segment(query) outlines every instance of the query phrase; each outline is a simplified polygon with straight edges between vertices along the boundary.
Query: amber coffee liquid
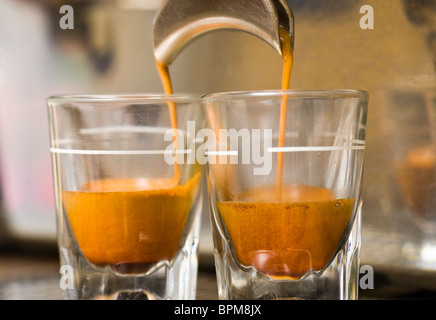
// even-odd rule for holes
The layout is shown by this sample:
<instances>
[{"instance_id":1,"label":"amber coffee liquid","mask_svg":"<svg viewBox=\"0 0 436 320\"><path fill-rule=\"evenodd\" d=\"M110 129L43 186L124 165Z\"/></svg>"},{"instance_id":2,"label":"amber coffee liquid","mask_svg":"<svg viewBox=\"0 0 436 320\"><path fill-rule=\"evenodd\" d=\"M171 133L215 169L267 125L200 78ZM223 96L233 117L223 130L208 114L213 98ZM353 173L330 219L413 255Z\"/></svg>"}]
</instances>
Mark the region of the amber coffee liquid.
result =
<instances>
[{"instance_id":1,"label":"amber coffee liquid","mask_svg":"<svg viewBox=\"0 0 436 320\"><path fill-rule=\"evenodd\" d=\"M199 186L199 173L184 184L180 185L172 179L125 179L92 181L84 185L80 191L63 191L63 204L79 247L88 261L98 265L110 265L119 266L120 270L129 265L139 264L145 266L164 260L170 261L177 253L190 210Z\"/></svg>"}]
</instances>

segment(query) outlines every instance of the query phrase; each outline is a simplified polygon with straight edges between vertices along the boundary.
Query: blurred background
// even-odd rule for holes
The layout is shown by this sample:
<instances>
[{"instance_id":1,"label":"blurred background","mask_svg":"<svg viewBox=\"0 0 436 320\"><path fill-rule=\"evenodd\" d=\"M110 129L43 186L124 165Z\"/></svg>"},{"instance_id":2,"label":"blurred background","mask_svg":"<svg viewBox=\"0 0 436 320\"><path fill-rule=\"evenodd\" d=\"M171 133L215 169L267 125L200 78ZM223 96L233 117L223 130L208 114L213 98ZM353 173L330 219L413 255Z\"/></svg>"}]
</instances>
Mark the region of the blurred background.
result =
<instances>
[{"instance_id":1,"label":"blurred background","mask_svg":"<svg viewBox=\"0 0 436 320\"><path fill-rule=\"evenodd\" d=\"M288 0L294 12L295 22L294 66L291 79L291 89L363 89L370 93L364 187L362 250L361 264L372 265L379 283L393 284L406 290L436 290L436 155L434 146L436 111L435 67L436 63L436 2L432 0ZM162 0L0 0L0 186L1 190L0 245L4 248L20 248L30 252L47 248L56 251L55 214L45 99L50 95L69 93L163 93L155 66L152 47L152 21ZM223 91L266 89L279 89L281 85L282 59L273 49L255 37L241 32L219 31L205 36L190 44L176 59L170 68L176 93L203 93ZM212 266L212 249L207 202L204 207L200 265ZM74 29L62 30L60 9L65 3L74 9ZM363 5L372 6L374 15L374 29L362 29L360 23L364 13L359 12Z\"/></svg>"}]
</instances>

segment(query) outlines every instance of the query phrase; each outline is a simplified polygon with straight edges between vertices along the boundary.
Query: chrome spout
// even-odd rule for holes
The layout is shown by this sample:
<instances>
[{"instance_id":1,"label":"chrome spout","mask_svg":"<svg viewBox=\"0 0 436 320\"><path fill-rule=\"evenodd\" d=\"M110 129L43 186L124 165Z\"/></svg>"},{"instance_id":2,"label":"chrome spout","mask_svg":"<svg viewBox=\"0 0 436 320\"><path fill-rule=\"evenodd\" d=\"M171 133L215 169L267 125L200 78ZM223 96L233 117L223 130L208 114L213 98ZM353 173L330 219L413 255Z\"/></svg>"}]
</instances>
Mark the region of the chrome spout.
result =
<instances>
[{"instance_id":1,"label":"chrome spout","mask_svg":"<svg viewBox=\"0 0 436 320\"><path fill-rule=\"evenodd\" d=\"M289 35L293 45L294 39L294 21L292 11L285 0L196 0L165 0L156 15L153 25L153 36L154 54L157 61L169 65L183 49L194 39L211 31L222 29L233 29L247 32L259 38L267 43L282 56L282 47L280 39L280 28L284 29Z\"/></svg>"}]
</instances>

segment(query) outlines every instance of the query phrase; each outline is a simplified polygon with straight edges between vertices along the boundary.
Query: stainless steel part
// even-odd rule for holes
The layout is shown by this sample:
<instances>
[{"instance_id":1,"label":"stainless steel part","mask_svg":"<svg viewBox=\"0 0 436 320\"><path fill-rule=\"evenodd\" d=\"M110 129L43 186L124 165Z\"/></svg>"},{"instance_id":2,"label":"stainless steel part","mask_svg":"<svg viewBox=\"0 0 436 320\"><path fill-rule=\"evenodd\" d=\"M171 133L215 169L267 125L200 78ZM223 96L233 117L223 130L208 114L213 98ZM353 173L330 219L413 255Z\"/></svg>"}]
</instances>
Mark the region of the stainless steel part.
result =
<instances>
[{"instance_id":1,"label":"stainless steel part","mask_svg":"<svg viewBox=\"0 0 436 320\"><path fill-rule=\"evenodd\" d=\"M166 0L159 10L154 21L153 35L155 59L165 64L170 64L190 41L210 31L221 29L234 29L244 31L259 37L271 46L281 55L282 49L279 31L280 27L287 31L293 44L294 29L293 14L287 2L283 0L205 0L197 1L181 0Z\"/></svg>"}]
</instances>

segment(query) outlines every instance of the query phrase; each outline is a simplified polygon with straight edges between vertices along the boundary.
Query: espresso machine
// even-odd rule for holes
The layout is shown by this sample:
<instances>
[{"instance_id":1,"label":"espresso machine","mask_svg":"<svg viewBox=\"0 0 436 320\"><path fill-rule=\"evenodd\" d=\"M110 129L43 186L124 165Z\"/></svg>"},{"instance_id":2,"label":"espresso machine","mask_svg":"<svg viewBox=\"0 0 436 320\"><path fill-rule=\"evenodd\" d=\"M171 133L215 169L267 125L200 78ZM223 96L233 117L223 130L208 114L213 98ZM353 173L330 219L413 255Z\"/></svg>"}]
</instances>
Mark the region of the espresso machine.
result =
<instances>
[{"instance_id":1,"label":"espresso machine","mask_svg":"<svg viewBox=\"0 0 436 320\"><path fill-rule=\"evenodd\" d=\"M291 89L360 89L368 91L370 96L364 181L362 221L363 225L361 265L369 265L387 282L410 288L436 290L436 236L434 225L436 210L430 197L419 200L430 203L424 215L414 215L400 182L395 168L409 151L399 152L407 146L431 145L436 108L435 68L436 64L436 3L432 0L345 0L288 0L294 14L294 63L291 79ZM2 203L0 237L2 243L20 242L25 244L40 242L56 244L54 203L45 99L51 94L76 93L162 93L163 89L155 66L152 38L153 19L163 0L86 0L76 1L32 0L3 0L0 5L0 174ZM279 89L281 85L282 59L272 47L248 33L221 30L206 35L189 44L170 66L175 93L206 93L223 91ZM204 207L200 260L205 266L211 266L213 260L208 203ZM59 9L68 4L74 11L74 29L64 29L59 26L63 15ZM434 174L431 150L427 163L430 168L423 176L431 178ZM373 21L371 28L362 28L361 21L369 18Z\"/></svg>"}]
</instances>

